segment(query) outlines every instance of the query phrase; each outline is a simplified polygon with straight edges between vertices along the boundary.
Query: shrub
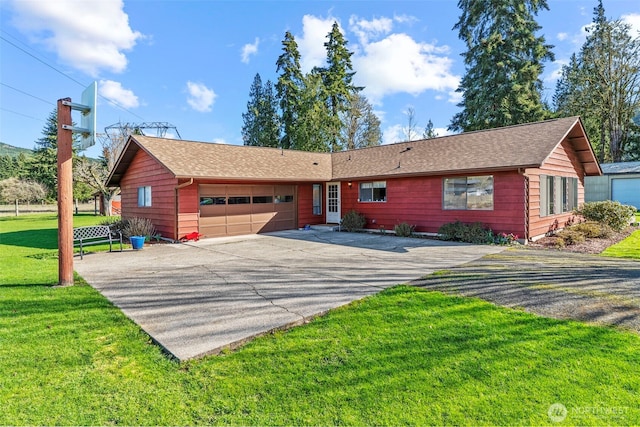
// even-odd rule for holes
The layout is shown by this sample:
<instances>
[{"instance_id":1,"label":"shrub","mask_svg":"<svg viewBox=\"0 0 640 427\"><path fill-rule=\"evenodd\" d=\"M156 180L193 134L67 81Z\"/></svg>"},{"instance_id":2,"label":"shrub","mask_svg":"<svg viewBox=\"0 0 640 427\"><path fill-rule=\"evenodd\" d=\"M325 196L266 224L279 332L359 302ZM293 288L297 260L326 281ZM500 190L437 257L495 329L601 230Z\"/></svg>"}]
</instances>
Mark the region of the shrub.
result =
<instances>
[{"instance_id":1,"label":"shrub","mask_svg":"<svg viewBox=\"0 0 640 427\"><path fill-rule=\"evenodd\" d=\"M135 217L127 218L122 221L122 234L124 238L128 238L132 236L144 236L149 239L156 234L155 228L149 219L145 218Z\"/></svg>"},{"instance_id":2,"label":"shrub","mask_svg":"<svg viewBox=\"0 0 640 427\"><path fill-rule=\"evenodd\" d=\"M341 227L349 232L359 230L364 228L366 224L366 220L364 215L360 214L353 209L345 214L341 221Z\"/></svg>"},{"instance_id":3,"label":"shrub","mask_svg":"<svg viewBox=\"0 0 640 427\"><path fill-rule=\"evenodd\" d=\"M630 224L631 219L635 213L635 208L631 206L612 201L600 201L594 202L584 203L582 207L574 212L577 214L583 216L586 220L594 221L605 224L612 228L613 230L620 231Z\"/></svg>"},{"instance_id":4,"label":"shrub","mask_svg":"<svg viewBox=\"0 0 640 427\"><path fill-rule=\"evenodd\" d=\"M569 229L582 233L586 238L606 238L610 237L613 232L612 228L605 224L594 221L587 221L587 222L576 224L569 227Z\"/></svg>"},{"instance_id":5,"label":"shrub","mask_svg":"<svg viewBox=\"0 0 640 427\"><path fill-rule=\"evenodd\" d=\"M499 233L494 236L494 243L500 245L511 245L516 243L518 239L518 235L516 235L512 233L506 234L508 233Z\"/></svg>"},{"instance_id":6,"label":"shrub","mask_svg":"<svg viewBox=\"0 0 640 427\"><path fill-rule=\"evenodd\" d=\"M439 228L438 232L440 239L458 241L470 243L494 243L494 237L493 232L489 229L484 228L483 224L478 222L471 224L466 224L459 221L455 221L457 222L445 224Z\"/></svg>"},{"instance_id":7,"label":"shrub","mask_svg":"<svg viewBox=\"0 0 640 427\"><path fill-rule=\"evenodd\" d=\"M585 235L582 233L571 228L567 228L555 234L558 239L563 241L564 245L571 245L583 242L585 241Z\"/></svg>"},{"instance_id":8,"label":"shrub","mask_svg":"<svg viewBox=\"0 0 640 427\"><path fill-rule=\"evenodd\" d=\"M415 229L415 226L409 225L408 223L404 222L399 224L395 225L394 230L396 235L402 237L408 237L412 236Z\"/></svg>"}]
</instances>

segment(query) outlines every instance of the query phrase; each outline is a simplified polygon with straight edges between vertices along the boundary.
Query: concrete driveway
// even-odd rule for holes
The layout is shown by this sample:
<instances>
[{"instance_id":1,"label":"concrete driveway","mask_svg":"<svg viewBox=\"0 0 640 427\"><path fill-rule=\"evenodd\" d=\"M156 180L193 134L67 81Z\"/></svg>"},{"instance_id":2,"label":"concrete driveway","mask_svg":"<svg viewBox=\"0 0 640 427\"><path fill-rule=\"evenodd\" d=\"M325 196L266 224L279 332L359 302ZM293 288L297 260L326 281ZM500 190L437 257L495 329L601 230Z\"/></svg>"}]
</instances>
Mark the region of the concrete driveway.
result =
<instances>
[{"instance_id":1,"label":"concrete driveway","mask_svg":"<svg viewBox=\"0 0 640 427\"><path fill-rule=\"evenodd\" d=\"M210 239L182 244L165 244L146 246L143 250L92 254L74 260L75 270L86 280L146 331L164 349L180 360L199 357L237 346L256 336L278 329L302 323L329 310L378 292L387 287L417 279L436 270L449 268L501 251L502 247L459 244L425 239L405 238L375 234L293 230L260 235Z\"/></svg>"}]
</instances>

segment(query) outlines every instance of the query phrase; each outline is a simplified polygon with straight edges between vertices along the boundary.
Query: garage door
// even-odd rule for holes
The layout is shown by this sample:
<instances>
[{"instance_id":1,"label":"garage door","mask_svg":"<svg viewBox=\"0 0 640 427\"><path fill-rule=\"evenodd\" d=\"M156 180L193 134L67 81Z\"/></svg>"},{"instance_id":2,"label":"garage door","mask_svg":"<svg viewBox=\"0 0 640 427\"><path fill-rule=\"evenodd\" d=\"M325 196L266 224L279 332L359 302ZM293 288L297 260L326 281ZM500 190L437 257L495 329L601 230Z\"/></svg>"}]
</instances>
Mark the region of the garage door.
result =
<instances>
[{"instance_id":1,"label":"garage door","mask_svg":"<svg viewBox=\"0 0 640 427\"><path fill-rule=\"evenodd\" d=\"M620 203L634 206L638 209L640 209L640 178L629 178L625 179L621 178L612 179L612 200L621 202Z\"/></svg>"},{"instance_id":2,"label":"garage door","mask_svg":"<svg viewBox=\"0 0 640 427\"><path fill-rule=\"evenodd\" d=\"M291 185L199 185L200 201L200 233L207 237L213 237L248 234L290 229L296 228L296 207L295 186Z\"/></svg>"}]
</instances>

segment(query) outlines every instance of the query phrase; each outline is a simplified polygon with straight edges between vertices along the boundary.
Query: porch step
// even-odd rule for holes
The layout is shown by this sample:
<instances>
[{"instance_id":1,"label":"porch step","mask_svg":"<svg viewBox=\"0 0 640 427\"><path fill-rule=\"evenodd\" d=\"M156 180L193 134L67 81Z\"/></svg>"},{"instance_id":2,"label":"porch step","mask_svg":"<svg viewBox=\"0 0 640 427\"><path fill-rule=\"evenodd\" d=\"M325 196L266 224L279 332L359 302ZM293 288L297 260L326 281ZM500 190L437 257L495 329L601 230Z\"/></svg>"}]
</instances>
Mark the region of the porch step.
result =
<instances>
[{"instance_id":1,"label":"porch step","mask_svg":"<svg viewBox=\"0 0 640 427\"><path fill-rule=\"evenodd\" d=\"M321 224L317 225L312 225L311 228L312 230L319 231L327 232L334 231L339 231L339 225L337 224Z\"/></svg>"}]
</instances>

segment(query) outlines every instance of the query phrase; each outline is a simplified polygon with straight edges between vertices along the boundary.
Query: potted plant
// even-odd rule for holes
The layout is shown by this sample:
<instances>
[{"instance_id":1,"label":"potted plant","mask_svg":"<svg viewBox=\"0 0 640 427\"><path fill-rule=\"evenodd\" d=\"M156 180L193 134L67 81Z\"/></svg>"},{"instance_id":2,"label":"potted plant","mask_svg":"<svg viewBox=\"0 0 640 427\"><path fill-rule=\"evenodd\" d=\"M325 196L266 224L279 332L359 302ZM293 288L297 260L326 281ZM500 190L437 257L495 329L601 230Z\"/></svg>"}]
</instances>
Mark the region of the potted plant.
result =
<instances>
[{"instance_id":1,"label":"potted plant","mask_svg":"<svg viewBox=\"0 0 640 427\"><path fill-rule=\"evenodd\" d=\"M153 225L148 218L133 217L124 220L125 222L123 229L123 233L124 237L128 237L134 250L139 250L143 248L145 240L156 234Z\"/></svg>"}]
</instances>

